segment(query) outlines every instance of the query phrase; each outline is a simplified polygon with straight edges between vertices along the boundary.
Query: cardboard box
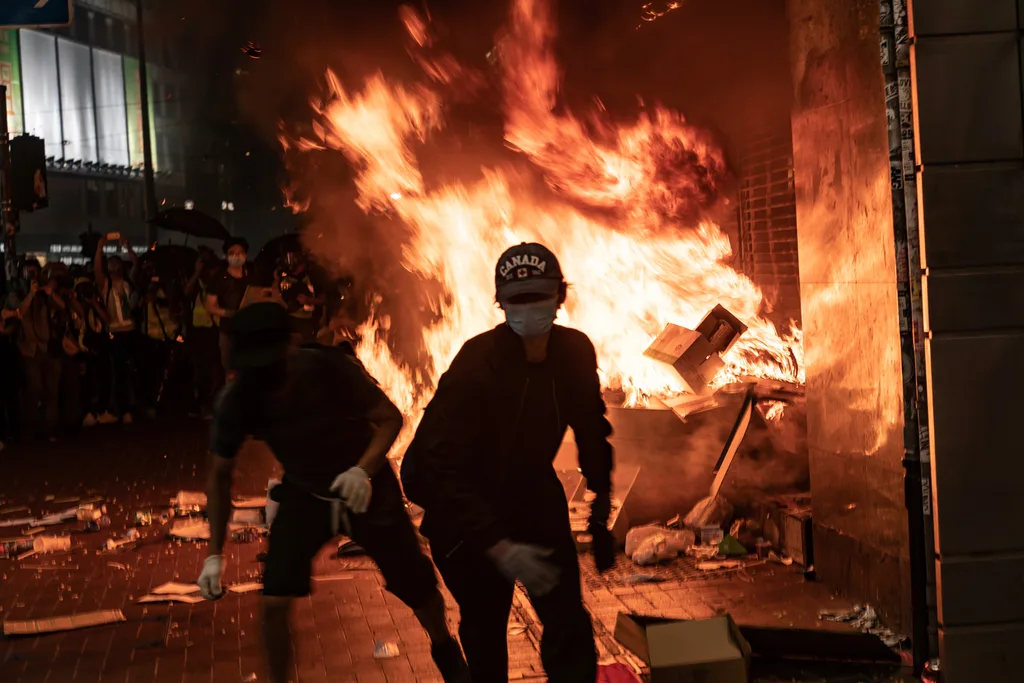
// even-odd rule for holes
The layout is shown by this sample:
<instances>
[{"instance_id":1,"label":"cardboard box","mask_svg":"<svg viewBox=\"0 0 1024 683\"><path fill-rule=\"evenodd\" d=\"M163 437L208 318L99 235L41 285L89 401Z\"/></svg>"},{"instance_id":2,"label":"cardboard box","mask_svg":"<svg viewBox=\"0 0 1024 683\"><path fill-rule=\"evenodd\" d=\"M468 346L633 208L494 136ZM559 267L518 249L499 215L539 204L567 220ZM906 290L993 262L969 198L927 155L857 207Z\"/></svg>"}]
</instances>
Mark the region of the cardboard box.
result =
<instances>
[{"instance_id":1,"label":"cardboard box","mask_svg":"<svg viewBox=\"0 0 1024 683\"><path fill-rule=\"evenodd\" d=\"M619 613L615 630L615 638L650 666L650 683L747 683L749 676L750 647L733 620L727 615L700 620L675 620Z\"/></svg>"},{"instance_id":2,"label":"cardboard box","mask_svg":"<svg viewBox=\"0 0 1024 683\"><path fill-rule=\"evenodd\" d=\"M671 365L685 381L690 389L695 393L707 392L707 386L724 366L724 362L709 340L698 332L672 324L668 324L643 354L646 356Z\"/></svg>"},{"instance_id":3,"label":"cardboard box","mask_svg":"<svg viewBox=\"0 0 1024 683\"><path fill-rule=\"evenodd\" d=\"M747 326L721 305L717 305L702 321L698 326L696 331L706 338L717 352L724 355L747 329Z\"/></svg>"}]
</instances>

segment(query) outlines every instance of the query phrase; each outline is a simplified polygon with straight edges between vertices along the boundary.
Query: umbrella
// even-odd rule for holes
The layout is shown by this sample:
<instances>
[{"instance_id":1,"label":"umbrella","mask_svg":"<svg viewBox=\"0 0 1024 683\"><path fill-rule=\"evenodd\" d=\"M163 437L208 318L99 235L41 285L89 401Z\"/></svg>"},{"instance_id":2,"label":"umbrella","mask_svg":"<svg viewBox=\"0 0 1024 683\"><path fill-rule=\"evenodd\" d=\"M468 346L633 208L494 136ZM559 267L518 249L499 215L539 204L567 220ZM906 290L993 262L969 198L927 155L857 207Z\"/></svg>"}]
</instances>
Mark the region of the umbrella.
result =
<instances>
[{"instance_id":1,"label":"umbrella","mask_svg":"<svg viewBox=\"0 0 1024 683\"><path fill-rule=\"evenodd\" d=\"M199 211L176 207L160 212L148 221L161 228L201 238L206 238L223 241L229 238L230 234L219 221Z\"/></svg>"}]
</instances>

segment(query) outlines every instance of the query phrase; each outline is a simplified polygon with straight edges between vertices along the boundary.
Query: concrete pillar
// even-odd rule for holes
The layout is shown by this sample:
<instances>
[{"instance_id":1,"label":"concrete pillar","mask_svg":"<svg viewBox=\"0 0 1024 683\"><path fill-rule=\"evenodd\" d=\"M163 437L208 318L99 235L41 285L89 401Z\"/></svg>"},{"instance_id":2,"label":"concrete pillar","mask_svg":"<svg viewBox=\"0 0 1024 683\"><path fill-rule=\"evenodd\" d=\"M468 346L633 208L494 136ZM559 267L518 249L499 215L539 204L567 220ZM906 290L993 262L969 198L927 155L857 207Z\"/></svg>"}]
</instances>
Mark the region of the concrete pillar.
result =
<instances>
[{"instance_id":1,"label":"concrete pillar","mask_svg":"<svg viewBox=\"0 0 1024 683\"><path fill-rule=\"evenodd\" d=\"M883 75L879 53L879 0L789 0L790 50L794 89L793 134L801 297L807 370L807 420L814 527L815 568L823 580L876 607L890 626L909 634L911 626L909 578L908 523L903 480L903 395L890 172Z\"/></svg>"},{"instance_id":2,"label":"concrete pillar","mask_svg":"<svg viewBox=\"0 0 1024 683\"><path fill-rule=\"evenodd\" d=\"M924 273L924 297L936 536L940 650L946 683L999 683L1021 680L1024 627L1024 444L1021 432L1024 378L1024 130L1022 124L1021 0L912 0L910 6L920 221Z\"/></svg>"}]
</instances>

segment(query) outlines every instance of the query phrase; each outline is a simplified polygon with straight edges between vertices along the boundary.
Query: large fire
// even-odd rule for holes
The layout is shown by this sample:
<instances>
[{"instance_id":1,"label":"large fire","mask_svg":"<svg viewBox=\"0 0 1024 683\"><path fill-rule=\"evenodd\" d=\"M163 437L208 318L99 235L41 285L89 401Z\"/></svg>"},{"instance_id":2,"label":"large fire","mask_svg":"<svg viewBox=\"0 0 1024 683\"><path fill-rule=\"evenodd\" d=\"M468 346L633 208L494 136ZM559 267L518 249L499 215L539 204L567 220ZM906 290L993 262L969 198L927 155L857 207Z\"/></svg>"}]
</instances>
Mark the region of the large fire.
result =
<instances>
[{"instance_id":1,"label":"large fire","mask_svg":"<svg viewBox=\"0 0 1024 683\"><path fill-rule=\"evenodd\" d=\"M558 322L585 330L596 346L605 387L624 392L626 405L645 405L652 399L686 391L675 370L642 355L667 322L694 328L714 305L723 304L750 327L725 358L727 366L715 383L751 376L802 382L800 330L781 332L761 316L762 294L749 279L723 263L731 254L729 239L709 217L707 209L718 199L717 181L724 173L723 155L707 136L689 126L680 114L661 108L643 112L633 124L617 125L598 107L584 119L567 112L555 113L560 74L552 49L555 33L548 0L514 0L509 25L494 54L500 70L505 116L505 142L525 160L520 168L485 168L481 180L433 185L422 175L415 149L444 125L445 89L462 76L474 78L450 56L417 58L428 79L417 85L394 84L378 73L354 91L328 72L326 97L316 99L315 139L281 140L288 148L340 150L357 170L358 205L365 211L386 212L407 224L410 236L401 248L404 267L423 278L441 283L447 296L433 302L438 322L422 328L423 344L431 363L415 370L397 363L387 344L387 319L374 318L364 324L358 354L407 415L417 416L463 341L499 323L502 315L494 304L494 265L500 253L514 242L539 241L557 253L572 289ZM417 49L431 44L428 21L407 7L401 15Z\"/></svg>"}]
</instances>

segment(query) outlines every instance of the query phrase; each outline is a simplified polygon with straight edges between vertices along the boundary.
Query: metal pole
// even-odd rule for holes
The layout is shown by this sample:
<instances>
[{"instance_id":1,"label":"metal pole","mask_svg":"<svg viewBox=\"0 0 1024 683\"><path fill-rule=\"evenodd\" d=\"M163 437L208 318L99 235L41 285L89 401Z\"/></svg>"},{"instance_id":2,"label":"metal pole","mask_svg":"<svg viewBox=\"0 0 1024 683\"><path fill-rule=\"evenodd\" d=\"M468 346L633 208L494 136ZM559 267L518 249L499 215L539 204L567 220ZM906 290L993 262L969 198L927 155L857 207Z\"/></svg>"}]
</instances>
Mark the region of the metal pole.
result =
<instances>
[{"instance_id":1,"label":"metal pole","mask_svg":"<svg viewBox=\"0 0 1024 683\"><path fill-rule=\"evenodd\" d=\"M917 217L916 173L913 144L914 136L906 0L881 0L881 51L889 138L900 333L904 381L904 443L905 493L908 512L911 595L913 610L913 667L915 675L920 675L926 663L935 664L933 660L938 654L935 558L928 414L927 378L925 370L921 259Z\"/></svg>"},{"instance_id":2,"label":"metal pole","mask_svg":"<svg viewBox=\"0 0 1024 683\"><path fill-rule=\"evenodd\" d=\"M148 79L148 72L146 60L143 17L143 0L136 0L138 49L140 88L140 97L142 101L142 126L144 165L145 202L147 219L146 232L147 245L154 243L157 239L157 227L147 221L158 212L156 197L150 130Z\"/></svg>"},{"instance_id":3,"label":"metal pole","mask_svg":"<svg viewBox=\"0 0 1024 683\"><path fill-rule=\"evenodd\" d=\"M3 104L4 113L0 117L0 212L3 218L4 270L6 280L12 280L17 274L16 234L19 220L17 211L12 208L11 188L12 184L12 172L10 150L10 141L6 109L7 85L0 85L0 100Z\"/></svg>"}]
</instances>

